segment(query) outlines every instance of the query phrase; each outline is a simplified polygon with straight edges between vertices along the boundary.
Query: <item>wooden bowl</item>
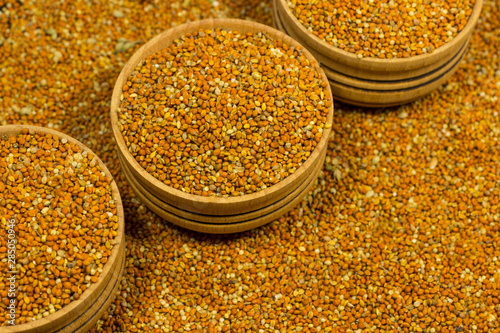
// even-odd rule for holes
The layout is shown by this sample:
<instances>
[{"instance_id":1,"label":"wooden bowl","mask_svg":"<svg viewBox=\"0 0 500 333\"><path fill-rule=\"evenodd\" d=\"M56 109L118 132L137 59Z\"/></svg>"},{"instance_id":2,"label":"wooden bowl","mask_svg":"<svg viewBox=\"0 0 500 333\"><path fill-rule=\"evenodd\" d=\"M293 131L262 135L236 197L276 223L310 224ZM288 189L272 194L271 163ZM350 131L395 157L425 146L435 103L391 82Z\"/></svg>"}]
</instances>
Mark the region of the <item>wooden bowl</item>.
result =
<instances>
[{"instance_id":1,"label":"wooden bowl","mask_svg":"<svg viewBox=\"0 0 500 333\"><path fill-rule=\"evenodd\" d=\"M315 181L323 166L324 156L317 164L313 172L291 193L285 197L263 208L251 212L233 215L225 215L219 216L193 213L188 211L183 210L164 202L151 193L140 183L134 178L131 172L123 162L123 158L120 154L120 158L122 165L122 171L135 193L144 197L155 205L157 209L161 209L177 219L171 222L177 224L175 221L184 220L193 222L197 222L201 224L227 224L236 223L240 224L244 222L248 223L259 220L263 224L276 217L276 213L286 211L294 207L297 199L304 196Z\"/></svg>"},{"instance_id":2,"label":"wooden bowl","mask_svg":"<svg viewBox=\"0 0 500 333\"><path fill-rule=\"evenodd\" d=\"M118 221L119 225L111 254L97 282L93 284L83 292L78 300L74 300L63 308L44 318L20 325L1 327L1 331L5 333L40 333L44 332L71 333L75 332L80 333L87 332L107 310L118 290L120 280L124 269L125 249L124 224L124 212L118 188L114 179L111 183L113 197L116 201ZM0 126L0 136L7 137L18 134L24 129L33 130L38 133L44 133L66 139L70 142L76 144L86 151L97 157L97 161L101 169L109 178L113 177L105 165L92 150L70 136L54 130L37 126L21 125Z\"/></svg>"},{"instance_id":3,"label":"wooden bowl","mask_svg":"<svg viewBox=\"0 0 500 333\"><path fill-rule=\"evenodd\" d=\"M258 210L275 202L285 197L291 193L313 172L314 168L326 153L328 139L331 129L325 127L321 140L305 162L291 175L276 184L258 192L235 197L207 197L189 194L175 188L168 186L148 173L135 159L129 151L118 127L118 120L117 109L120 104L120 97L122 93L122 88L130 74L134 71L137 64L146 57L170 45L172 41L189 32L195 31L201 28L208 29L220 28L220 27L238 31L242 33L251 32L263 32L276 39L283 40L288 46L299 47L299 43L283 33L268 26L248 21L233 19L209 19L189 23L170 29L153 38L139 49L126 64L116 82L113 93L111 104L111 116L113 132L124 162L133 177L151 193L162 201L170 205L192 213L221 216L226 215L236 215ZM317 69L323 80L327 83L327 78L318 63L308 51L302 48L306 57L311 61L311 65ZM331 124L333 119L333 102L327 117L327 124ZM331 97L329 86L327 91Z\"/></svg>"},{"instance_id":4,"label":"wooden bowl","mask_svg":"<svg viewBox=\"0 0 500 333\"><path fill-rule=\"evenodd\" d=\"M285 0L274 0L273 20L275 27L291 36L306 46L316 59L322 64L326 74L330 81L335 99L361 106L378 107L400 105L422 97L440 86L454 73L466 51L469 40L482 8L482 0L477 0L467 24L461 32L451 41L436 49L432 53L405 58L382 59L366 57L359 59L356 55L333 46L313 34L301 24L293 14Z\"/></svg>"}]
</instances>

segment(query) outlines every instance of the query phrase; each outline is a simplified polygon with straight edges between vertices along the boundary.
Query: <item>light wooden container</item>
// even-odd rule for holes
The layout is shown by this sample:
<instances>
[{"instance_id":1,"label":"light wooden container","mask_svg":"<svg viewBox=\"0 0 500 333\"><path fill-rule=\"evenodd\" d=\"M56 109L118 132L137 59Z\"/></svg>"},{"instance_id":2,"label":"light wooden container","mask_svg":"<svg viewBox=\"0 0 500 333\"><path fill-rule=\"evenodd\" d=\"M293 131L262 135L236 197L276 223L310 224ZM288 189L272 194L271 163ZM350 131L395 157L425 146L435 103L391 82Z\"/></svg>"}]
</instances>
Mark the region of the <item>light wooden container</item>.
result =
<instances>
[{"instance_id":1,"label":"light wooden container","mask_svg":"<svg viewBox=\"0 0 500 333\"><path fill-rule=\"evenodd\" d=\"M73 301L63 308L44 318L31 322L14 326L5 326L0 328L1 333L86 333L107 310L117 292L124 268L125 250L124 223L124 213L121 198L115 180L111 184L113 196L116 202L118 221L119 225L111 254L97 282L84 291L79 299ZM70 142L76 144L86 151L96 156L101 169L107 176L112 178L111 174L105 165L92 150L70 136L54 130L37 126L21 125L0 126L0 136L7 137L18 134L24 129L33 130L38 133L44 133L66 139Z\"/></svg>"},{"instance_id":2,"label":"light wooden container","mask_svg":"<svg viewBox=\"0 0 500 333\"><path fill-rule=\"evenodd\" d=\"M340 49L329 44L312 33L295 17L285 0L274 0L274 10L273 14L274 24L276 28L288 34L307 47L310 51L322 65L330 82L335 99L351 104L368 107L383 107L404 104L424 96L440 86L454 73L466 51L469 41L480 14L482 6L482 0L476 0L472 13L465 27L453 40L438 48L431 53L405 58L382 59L365 57L360 59L354 54Z\"/></svg>"},{"instance_id":3,"label":"light wooden container","mask_svg":"<svg viewBox=\"0 0 500 333\"><path fill-rule=\"evenodd\" d=\"M180 217L194 221L213 224L224 224L245 221L253 217L274 211L278 202L285 203L290 202L290 196L296 195L300 185L311 180L311 174L316 174L318 163L322 164L326 152L328 140L331 129L325 129L319 143L304 164L293 174L276 184L258 192L236 197L206 197L187 193L169 186L155 178L144 169L140 165L130 153L118 127L118 120L117 109L120 104L120 97L122 93L122 87L139 62L146 57L163 49L171 44L173 40L201 28L206 29L225 28L243 33L252 32L263 32L276 39L282 40L288 45L296 47L302 46L286 34L267 26L249 21L233 19L209 19L188 23L168 30L150 40L137 51L126 64L116 82L113 93L111 105L111 116L113 132L117 143L122 165L126 171L129 179L133 180L136 189L140 186L140 193L147 193L149 202L159 203L154 198L164 203L160 207L170 214L175 214ZM309 52L302 47L304 53L322 76L323 81L327 82L327 78L319 64ZM333 102L326 122L331 125L333 118ZM328 86L327 91L331 97L331 92ZM286 205L287 209L292 209L291 205ZM175 223L173 218L165 218ZM285 212L281 210L281 216ZM263 224L268 222L258 222Z\"/></svg>"}]
</instances>

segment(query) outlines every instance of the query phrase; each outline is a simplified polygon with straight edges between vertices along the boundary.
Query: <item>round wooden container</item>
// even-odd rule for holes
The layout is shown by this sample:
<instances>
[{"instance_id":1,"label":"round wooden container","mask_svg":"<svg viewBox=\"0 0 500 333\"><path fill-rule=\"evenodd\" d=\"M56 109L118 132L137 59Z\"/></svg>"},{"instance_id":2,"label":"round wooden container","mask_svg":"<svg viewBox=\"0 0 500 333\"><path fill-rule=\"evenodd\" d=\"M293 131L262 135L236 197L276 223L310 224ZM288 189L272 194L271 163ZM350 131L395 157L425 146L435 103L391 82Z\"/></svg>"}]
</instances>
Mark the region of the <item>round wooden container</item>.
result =
<instances>
[{"instance_id":1,"label":"round wooden container","mask_svg":"<svg viewBox=\"0 0 500 333\"><path fill-rule=\"evenodd\" d=\"M129 171L130 177L134 179L152 195L170 206L193 214L210 215L217 217L238 215L257 211L269 206L290 195L313 173L318 163L323 160L326 153L328 139L331 129L324 129L321 140L305 162L294 173L278 183L261 191L236 197L207 197L190 194L166 185L144 170L131 154L126 145L118 126L117 108L119 107L122 88L128 77L142 59L170 45L172 41L189 32L195 31L202 28L206 29L223 28L240 31L240 33L255 32L263 32L276 39L282 40L289 46L297 47L302 46L286 34L267 26L248 21L233 19L209 19L187 23L168 30L150 40L137 51L126 64L116 82L113 93L111 105L111 115L113 132L118 145L118 150L122 157L122 165ZM302 47L304 53L321 75L323 80L327 83L327 78L319 64L309 52ZM331 124L333 119L333 102L327 118L327 124ZM331 96L331 88L327 87L328 92Z\"/></svg>"},{"instance_id":2,"label":"round wooden container","mask_svg":"<svg viewBox=\"0 0 500 333\"><path fill-rule=\"evenodd\" d=\"M92 327L108 308L117 292L124 268L125 250L124 223L124 212L118 188L114 179L111 183L113 197L116 201L118 221L119 225L111 254L97 282L84 291L79 299L73 301L63 308L44 318L16 326L5 326L0 329L3 333L74 333L85 333ZM50 129L36 126L22 125L9 125L0 127L0 136L7 137L18 134L24 129L29 129L39 133L51 134L60 138L65 138L70 142L76 144L86 151L96 156L90 149L75 139L63 133ZM103 162L97 157L100 168L107 176L112 178L111 174Z\"/></svg>"},{"instance_id":3,"label":"round wooden container","mask_svg":"<svg viewBox=\"0 0 500 333\"><path fill-rule=\"evenodd\" d=\"M403 104L419 98L429 93L440 86L454 73L466 51L469 40L480 14L482 6L482 0L476 0L473 10L466 26L453 40L438 48L431 53L405 58L382 59L365 57L360 59L356 55L333 46L313 34L299 22L285 0L274 0L274 10L273 14L274 24L276 28L288 34L304 45L322 65L330 82L335 99L356 105L370 107L383 107Z\"/></svg>"}]
</instances>

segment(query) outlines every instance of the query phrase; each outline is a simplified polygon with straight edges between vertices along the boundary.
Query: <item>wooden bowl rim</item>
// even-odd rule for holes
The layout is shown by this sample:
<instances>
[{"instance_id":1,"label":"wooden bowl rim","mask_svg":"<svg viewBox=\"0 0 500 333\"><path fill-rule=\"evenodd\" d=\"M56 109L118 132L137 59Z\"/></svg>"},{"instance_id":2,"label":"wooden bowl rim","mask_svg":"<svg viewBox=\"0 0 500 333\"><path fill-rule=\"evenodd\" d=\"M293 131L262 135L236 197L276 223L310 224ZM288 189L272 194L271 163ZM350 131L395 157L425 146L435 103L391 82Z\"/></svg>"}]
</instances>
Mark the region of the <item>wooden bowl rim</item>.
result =
<instances>
[{"instance_id":1,"label":"wooden bowl rim","mask_svg":"<svg viewBox=\"0 0 500 333\"><path fill-rule=\"evenodd\" d=\"M122 166L122 171L124 176L128 183L133 189L138 191L149 200L161 209L176 217L201 224L213 225L224 224L235 224L247 222L270 215L276 212L283 206L289 205L298 196L299 196L310 183L315 181L324 164L324 157L322 158L323 163L315 166L312 171L294 190L284 197L275 202L270 203L269 205L251 212L240 214L226 215L215 215L213 216L200 214L180 209L162 200L154 195L154 193L149 192L140 181L134 178L132 172L128 169L128 165L124 165L122 159L121 154L118 155ZM212 221L195 220L186 216L182 216L182 214L199 216L203 219L212 220ZM235 221L217 221L225 219L235 219ZM177 209L183 211L180 213L169 209ZM281 205L276 207L276 205L281 203Z\"/></svg>"},{"instance_id":2,"label":"wooden bowl rim","mask_svg":"<svg viewBox=\"0 0 500 333\"><path fill-rule=\"evenodd\" d=\"M430 53L414 56L407 58L398 58L384 59L369 57L358 58L355 54L345 51L330 44L308 31L304 25L298 20L285 0L274 0L274 6L278 5L284 11L276 10L277 15L284 12L288 19L292 21L299 30L302 35L308 37L311 44L314 44L320 48L325 49L339 59L339 62L345 63L360 68L367 69L390 70L392 66L403 66L407 70L414 69L422 66L422 64L429 64L433 63L443 56L458 44L462 44L471 33L479 18L484 0L475 0L473 8L466 25L452 40L439 47ZM305 44L309 44L304 41Z\"/></svg>"},{"instance_id":3,"label":"wooden bowl rim","mask_svg":"<svg viewBox=\"0 0 500 333\"><path fill-rule=\"evenodd\" d=\"M153 53L147 51L163 39L170 38L177 38L187 33L195 31L201 28L208 29L221 28L237 30L241 33L246 32L262 32L295 48L300 47L301 51L311 62L319 73L323 82L328 83L327 78L319 63L304 46L279 30L259 23L237 19L226 19L207 19L186 23L169 29L154 37L133 54L120 73L116 81L113 92L110 110L113 133L119 149L129 166L130 165L155 187L180 199L194 204L202 202L206 204L212 204L224 206L260 199L267 196L271 196L309 170L317 160L322 150L327 146L333 121L334 105L333 96L329 83L324 89L328 92L331 102L325 125L329 124L330 128L324 128L320 141L307 159L294 173L283 180L261 191L234 197L208 197L187 193L167 185L148 173L135 159L128 150L118 126L118 118L117 109L120 104L120 97L122 93L122 85L130 75L125 72L129 69L134 69L141 60Z\"/></svg>"},{"instance_id":4,"label":"wooden bowl rim","mask_svg":"<svg viewBox=\"0 0 500 333\"><path fill-rule=\"evenodd\" d=\"M125 227L124 216L124 211L121 198L118 187L111 173L102 160L92 150L82 143L74 138L68 135L53 129L38 126L30 125L13 124L11 125L0 126L0 137L7 137L18 134L24 129L32 130L38 133L50 134L56 136L60 139L65 138L70 142L77 145L82 149L95 156L102 172L112 179L110 184L112 191L112 195L117 208L118 224L117 234L115 238L115 243L107 262L104 264L103 271L100 275L98 282L94 283L82 293L80 299L72 301L67 305L52 314L37 320L13 326L1 327L6 333L23 332L35 329L45 329L53 323L61 320L65 317L71 318L75 315L75 311L80 307L86 308L85 304L89 296L104 283L105 279L101 277L106 277L112 273L112 267L118 256L125 246L125 242L124 231Z\"/></svg>"},{"instance_id":5,"label":"wooden bowl rim","mask_svg":"<svg viewBox=\"0 0 500 333\"><path fill-rule=\"evenodd\" d=\"M201 223L181 218L176 216L169 212L164 210L153 202L140 191L133 191L142 203L155 214L161 218L166 222L183 229L200 233L211 234L231 234L244 232L261 227L274 221L296 207L303 198L310 192L316 181L317 177L308 184L295 198L286 205L272 214L280 215L275 217L268 217L263 220L257 218L253 220L226 224L213 224ZM321 168L317 172L319 176L322 169ZM172 222L173 218L177 222ZM133 187L132 183L130 186Z\"/></svg>"},{"instance_id":6,"label":"wooden bowl rim","mask_svg":"<svg viewBox=\"0 0 500 333\"><path fill-rule=\"evenodd\" d=\"M467 45L465 45L453 58L438 70L431 73L433 75L426 76L422 76L417 79L409 80L401 80L402 83L415 83L415 85L407 85L395 83L373 83L367 80L359 79L344 75L325 66L322 67L330 82L350 88L359 90L360 94L370 93L383 95L385 94L405 92L410 92L434 83L440 80L451 72L453 73L460 65L467 50Z\"/></svg>"},{"instance_id":7,"label":"wooden bowl rim","mask_svg":"<svg viewBox=\"0 0 500 333\"><path fill-rule=\"evenodd\" d=\"M455 66L436 80L429 84L406 91L398 91L394 92L388 91L383 92L379 91L375 92L364 91L360 89L348 86L332 81L330 81L330 85L336 90L338 100L348 104L364 107L386 107L406 104L422 97L432 92L444 84L455 72L459 66ZM346 95L356 96L356 100L347 98ZM363 100L360 101L359 95L363 94ZM386 101L379 104L374 101ZM410 91L414 95L409 95Z\"/></svg>"},{"instance_id":8,"label":"wooden bowl rim","mask_svg":"<svg viewBox=\"0 0 500 333\"><path fill-rule=\"evenodd\" d=\"M378 85L395 84L405 82L409 82L415 79L418 79L440 70L456 57L462 51L466 50L471 37L470 35L461 46L456 48L456 52L450 52L439 60L431 64L414 69L398 71L376 71L373 67L370 71L364 70L350 66L346 66L335 59L331 59L315 50L308 48L311 53L320 63L328 78L330 79L329 70L337 72L338 74L355 80L366 81L366 85ZM279 30L291 36L298 39L296 34L287 30L281 23L281 18L275 14L276 6L273 11L274 26Z\"/></svg>"},{"instance_id":9,"label":"wooden bowl rim","mask_svg":"<svg viewBox=\"0 0 500 333\"><path fill-rule=\"evenodd\" d=\"M177 217L174 219L183 220L183 222L172 222L171 213L162 209L148 198L140 191L133 191L142 204L166 222L183 229L200 233L213 234L227 234L243 232L257 228L263 225L258 223L261 221L255 221L226 224L203 224L191 221L184 222L185 219ZM130 184L131 188L134 188L134 185Z\"/></svg>"}]
</instances>

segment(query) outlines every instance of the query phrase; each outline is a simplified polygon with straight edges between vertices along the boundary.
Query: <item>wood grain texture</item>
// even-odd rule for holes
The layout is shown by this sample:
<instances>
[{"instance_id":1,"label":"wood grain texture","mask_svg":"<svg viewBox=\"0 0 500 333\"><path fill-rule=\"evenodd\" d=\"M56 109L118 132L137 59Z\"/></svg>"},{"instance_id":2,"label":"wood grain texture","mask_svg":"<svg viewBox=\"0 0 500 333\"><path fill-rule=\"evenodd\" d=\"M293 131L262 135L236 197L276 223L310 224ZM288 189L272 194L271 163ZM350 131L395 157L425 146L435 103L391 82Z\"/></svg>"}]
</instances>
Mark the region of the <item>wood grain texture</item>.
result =
<instances>
[{"instance_id":1,"label":"wood grain texture","mask_svg":"<svg viewBox=\"0 0 500 333\"><path fill-rule=\"evenodd\" d=\"M411 102L428 94L439 87L454 74L458 66L456 66L434 81L423 86L417 87L413 89L394 91L371 91L347 86L343 84L340 84L331 80L329 81L333 92L337 99L338 100L346 102L350 104L367 107L383 107L399 105Z\"/></svg>"},{"instance_id":2,"label":"wood grain texture","mask_svg":"<svg viewBox=\"0 0 500 333\"><path fill-rule=\"evenodd\" d=\"M344 66L344 73L354 76L375 79L382 76L388 76L389 78L399 72L410 72L414 70L430 66L450 57L458 52L458 50L470 36L478 20L481 11L483 0L476 0L474 7L468 22L464 28L453 40L438 48L431 53L405 58L382 59L366 57L360 59L354 54L333 46L313 34L303 25L298 20L294 15L285 0L275 0L275 4L278 16L281 20L282 24L288 32L294 34L299 42L304 43L312 50L320 54L333 62L333 64L340 64ZM317 60L324 63L321 58ZM352 70L352 74L346 72ZM327 65L332 68L331 64Z\"/></svg>"},{"instance_id":3,"label":"wood grain texture","mask_svg":"<svg viewBox=\"0 0 500 333\"><path fill-rule=\"evenodd\" d=\"M448 66L446 71L441 71L438 76L435 76L430 80L417 85L399 89L391 90L372 90L364 88L362 84L354 85L358 83L353 80L344 80L344 82L335 81L336 75L329 79L330 84L337 100L354 105L365 107L383 107L400 105L411 102L428 94L442 85L453 75L458 68L461 60L466 51L465 47L463 51L453 63ZM348 82L353 83L353 85L346 84Z\"/></svg>"},{"instance_id":4,"label":"wood grain texture","mask_svg":"<svg viewBox=\"0 0 500 333\"><path fill-rule=\"evenodd\" d=\"M257 210L269 204L290 194L312 171L318 160L326 149L329 135L331 129L325 129L321 140L304 164L296 170L296 172L280 182L261 191L236 197L206 197L190 194L166 185L154 177L141 167L128 150L122 135L118 127L118 119L117 110L120 104L120 97L122 93L122 88L128 77L142 59L166 47L175 39L187 33L203 28L207 29L224 28L238 31L242 33L251 32L264 32L275 39L279 39L290 46L297 47L302 46L290 37L280 31L264 25L248 21L233 19L209 19L188 23L168 30L153 38L139 49L126 64L116 82L113 93L111 104L111 117L113 133L119 149L135 178L156 196L171 205L181 209L202 214L217 215L234 215ZM321 75L322 79L327 83L327 78L319 64L309 52L302 47L304 53ZM327 118L327 124L331 124L333 119L333 102ZM327 91L331 97L330 87Z\"/></svg>"},{"instance_id":5,"label":"wood grain texture","mask_svg":"<svg viewBox=\"0 0 500 333\"><path fill-rule=\"evenodd\" d=\"M74 332L81 333L87 332L107 309L115 295L123 270L125 254L124 219L124 213L121 199L118 188L114 180L111 182L112 194L116 202L118 221L117 237L113 240L114 245L107 263L104 266L103 271L99 277L98 282L93 284L81 294L80 299L75 300L60 310L41 319L21 325L1 327L1 331L5 333L40 333L44 332L51 333L70 333ZM0 136L7 137L18 134L25 128L41 133L51 134L60 138L65 138L70 142L76 144L89 153L97 157L98 164L107 177L113 178L111 174L105 165L92 150L73 138L60 132L50 129L36 126L20 125L0 126Z\"/></svg>"},{"instance_id":6,"label":"wood grain texture","mask_svg":"<svg viewBox=\"0 0 500 333\"><path fill-rule=\"evenodd\" d=\"M199 214L188 211L182 210L169 204L164 202L151 193L141 184L134 178L131 172L126 164L124 164L123 157L119 155L120 162L122 166L122 171L130 184L144 196L154 204L163 210L171 214L184 219L202 223L215 224L225 224L245 222L268 215L287 205L304 191L305 188L312 182L314 182L318 174L322 169L325 155L318 162L314 170L308 176L295 190L285 197L257 210L250 212L232 215L213 215Z\"/></svg>"},{"instance_id":7,"label":"wood grain texture","mask_svg":"<svg viewBox=\"0 0 500 333\"><path fill-rule=\"evenodd\" d=\"M334 71L323 65L323 69L329 80L347 86L369 91L391 92L414 89L420 87L430 84L437 80L450 71L454 71L458 68L459 63L466 51L470 39L468 39L465 44L454 57L440 67L423 75L403 80L389 81L384 82L380 81L374 81L347 76L341 73Z\"/></svg>"},{"instance_id":8,"label":"wood grain texture","mask_svg":"<svg viewBox=\"0 0 500 333\"><path fill-rule=\"evenodd\" d=\"M161 208L148 199L139 189L135 188L133 183L128 180L130 186L141 202L156 214L166 221L183 228L202 233L217 234L226 234L242 232L259 227L279 218L295 207L311 189L314 185L316 181L317 174L316 174L313 181L310 182L303 191L287 204L282 206L278 209L266 215L242 222L223 224L202 223L177 216Z\"/></svg>"}]
</instances>

